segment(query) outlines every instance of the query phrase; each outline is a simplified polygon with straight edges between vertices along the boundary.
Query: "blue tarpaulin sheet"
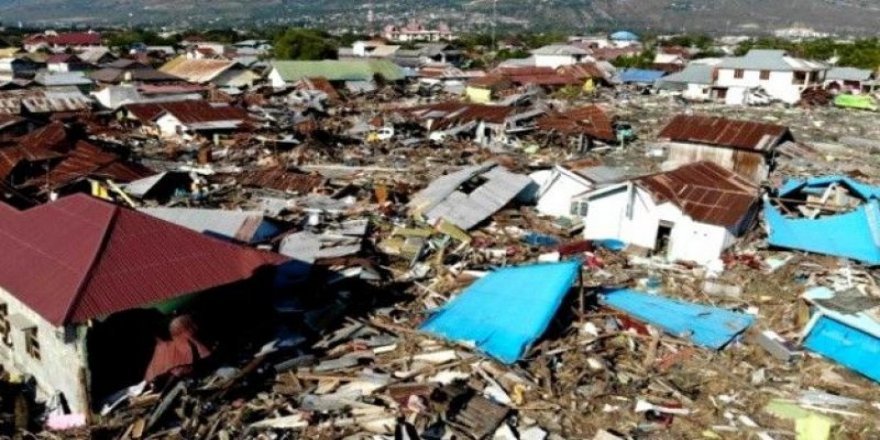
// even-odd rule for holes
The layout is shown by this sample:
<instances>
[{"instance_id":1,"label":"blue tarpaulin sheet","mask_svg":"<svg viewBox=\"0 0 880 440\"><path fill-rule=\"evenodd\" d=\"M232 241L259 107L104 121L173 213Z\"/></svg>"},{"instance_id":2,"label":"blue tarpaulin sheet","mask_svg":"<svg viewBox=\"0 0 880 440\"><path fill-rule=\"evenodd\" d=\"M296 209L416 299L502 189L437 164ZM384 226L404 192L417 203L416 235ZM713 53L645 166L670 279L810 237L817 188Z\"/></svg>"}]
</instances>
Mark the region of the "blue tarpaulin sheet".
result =
<instances>
[{"instance_id":1,"label":"blue tarpaulin sheet","mask_svg":"<svg viewBox=\"0 0 880 440\"><path fill-rule=\"evenodd\" d=\"M616 289L603 292L601 301L605 305L628 314L639 320L655 326L668 333L689 340L698 345L717 350L722 348L738 335L745 331L755 321L752 316L719 308L681 301L628 289Z\"/></svg>"},{"instance_id":2,"label":"blue tarpaulin sheet","mask_svg":"<svg viewBox=\"0 0 880 440\"><path fill-rule=\"evenodd\" d=\"M488 274L475 282L458 296L442 307L421 326L421 331L454 341L472 343L481 351L509 365L519 360L532 344L543 334L555 315L564 298L579 274L581 264L578 260L569 262L503 268Z\"/></svg>"},{"instance_id":3,"label":"blue tarpaulin sheet","mask_svg":"<svg viewBox=\"0 0 880 440\"><path fill-rule=\"evenodd\" d=\"M814 301L819 300L826 300L835 298L835 293L826 287L816 287L805 293L804 297L814 305L815 311L813 318L807 328L803 344L807 348L839 363L876 381L880 381L880 324L865 312L846 313L823 307Z\"/></svg>"},{"instance_id":4,"label":"blue tarpaulin sheet","mask_svg":"<svg viewBox=\"0 0 880 440\"><path fill-rule=\"evenodd\" d=\"M665 75L665 72L653 70L635 69L626 69L619 74L619 80L624 83L633 83L652 84L657 80L661 78Z\"/></svg>"},{"instance_id":5,"label":"blue tarpaulin sheet","mask_svg":"<svg viewBox=\"0 0 880 440\"><path fill-rule=\"evenodd\" d=\"M880 206L877 199L880 195L880 188L865 185L846 177L835 176L808 179L805 181L791 180L780 188L779 195L784 198L798 191L821 195L825 187L833 183L842 184L867 201L853 212L819 217L815 219L803 218L787 218L775 207L769 201L765 201L765 218L768 229L768 241L770 245L851 259L871 265L880 265Z\"/></svg>"}]
</instances>

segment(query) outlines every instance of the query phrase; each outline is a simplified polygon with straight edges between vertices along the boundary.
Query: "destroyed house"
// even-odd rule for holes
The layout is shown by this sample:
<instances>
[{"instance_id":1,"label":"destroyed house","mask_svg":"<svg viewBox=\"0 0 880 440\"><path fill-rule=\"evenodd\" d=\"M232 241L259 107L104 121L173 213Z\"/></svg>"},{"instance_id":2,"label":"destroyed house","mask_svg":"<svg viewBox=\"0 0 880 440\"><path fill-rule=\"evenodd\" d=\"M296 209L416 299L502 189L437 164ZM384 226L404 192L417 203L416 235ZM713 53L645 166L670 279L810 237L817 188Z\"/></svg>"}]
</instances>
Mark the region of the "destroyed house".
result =
<instances>
[{"instance_id":1,"label":"destroyed house","mask_svg":"<svg viewBox=\"0 0 880 440\"><path fill-rule=\"evenodd\" d=\"M173 137L191 133L227 132L235 130L242 126L248 119L248 115L245 110L226 104L217 104L202 100L183 100L183 101L131 104L122 107L122 115L129 120L138 122L149 131L154 131L164 137Z\"/></svg>"},{"instance_id":2,"label":"destroyed house","mask_svg":"<svg viewBox=\"0 0 880 440\"><path fill-rule=\"evenodd\" d=\"M443 219L464 230L472 229L504 207L534 183L526 176L516 174L493 162L488 162L481 165L471 166L438 178L432 182L424 189L413 196L408 205L411 213L424 218L433 224Z\"/></svg>"},{"instance_id":3,"label":"destroyed house","mask_svg":"<svg viewBox=\"0 0 880 440\"><path fill-rule=\"evenodd\" d=\"M595 141L606 143L616 143L616 136L611 117L600 107L592 105L575 108L564 111L556 111L548 113L537 120L537 130L551 136L560 136L566 143L574 145L580 151L591 149Z\"/></svg>"},{"instance_id":4,"label":"destroyed house","mask_svg":"<svg viewBox=\"0 0 880 440\"><path fill-rule=\"evenodd\" d=\"M7 371L34 377L38 396L43 399L61 399L73 413L88 414L96 399L143 379L150 359L136 354L140 351L152 352L157 336L146 338L147 347L135 347L148 326L134 318L150 310L178 310L196 293L211 293L213 289L253 279L258 269L284 261L280 256L239 247L142 214L82 195L74 195L23 212L5 205L0 205L0 245L5 250L0 257L0 320L5 344L0 344L0 360Z\"/></svg>"},{"instance_id":5,"label":"destroyed house","mask_svg":"<svg viewBox=\"0 0 880 440\"><path fill-rule=\"evenodd\" d=\"M182 208L168 207L153 207L149 208L143 208L139 211L168 222L214 237L244 244L256 244L267 241L276 236L282 231L282 227L279 223L268 218L258 211L240 211L216 209Z\"/></svg>"},{"instance_id":6,"label":"destroyed house","mask_svg":"<svg viewBox=\"0 0 880 440\"><path fill-rule=\"evenodd\" d=\"M441 141L447 138L467 134L473 136L474 141L483 145L489 145L498 142L504 143L510 139L510 135L535 129L535 120L544 113L543 110L525 110L510 106L503 106L461 103L457 102L445 102L398 110L401 114L422 126L431 134L430 139L436 141Z\"/></svg>"},{"instance_id":7,"label":"destroyed house","mask_svg":"<svg viewBox=\"0 0 880 440\"><path fill-rule=\"evenodd\" d=\"M659 133L658 138L669 153L663 169L671 169L694 162L708 160L728 169L758 184L767 179L775 164L775 155L777 147L786 142L794 139L788 128L778 125L758 122L734 120L718 117L677 115Z\"/></svg>"},{"instance_id":8,"label":"destroyed house","mask_svg":"<svg viewBox=\"0 0 880 440\"><path fill-rule=\"evenodd\" d=\"M734 173L712 162L704 161L686 165L671 171L649 175L595 190L574 198L575 209L583 219L585 239L613 239L661 254L671 261L692 261L703 265L717 260L725 250L731 247L753 224L759 209L758 187Z\"/></svg>"},{"instance_id":9,"label":"destroyed house","mask_svg":"<svg viewBox=\"0 0 880 440\"><path fill-rule=\"evenodd\" d=\"M767 198L764 202L764 213L769 245L851 259L871 266L880 265L880 195L880 187L865 184L845 176L827 176L804 179L791 179L777 190L775 197Z\"/></svg>"},{"instance_id":10,"label":"destroyed house","mask_svg":"<svg viewBox=\"0 0 880 440\"><path fill-rule=\"evenodd\" d=\"M0 91L0 113L19 115L26 115L43 118L54 115L66 115L89 111L92 107L92 101L76 87L65 87L48 90L37 90L33 89Z\"/></svg>"}]
</instances>

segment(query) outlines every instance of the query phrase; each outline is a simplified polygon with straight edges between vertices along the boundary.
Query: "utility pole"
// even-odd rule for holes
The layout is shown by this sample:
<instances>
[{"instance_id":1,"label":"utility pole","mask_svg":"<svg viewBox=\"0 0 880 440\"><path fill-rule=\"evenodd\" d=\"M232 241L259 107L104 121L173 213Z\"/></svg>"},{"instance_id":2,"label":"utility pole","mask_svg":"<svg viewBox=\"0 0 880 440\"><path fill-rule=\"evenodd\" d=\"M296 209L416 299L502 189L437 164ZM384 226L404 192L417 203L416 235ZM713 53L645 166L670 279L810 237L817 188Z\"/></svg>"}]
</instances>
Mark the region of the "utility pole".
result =
<instances>
[{"instance_id":1,"label":"utility pole","mask_svg":"<svg viewBox=\"0 0 880 440\"><path fill-rule=\"evenodd\" d=\"M497 0L492 0L492 5L493 5L492 9L491 40L491 49L493 52L496 48L496 38L497 16Z\"/></svg>"}]
</instances>

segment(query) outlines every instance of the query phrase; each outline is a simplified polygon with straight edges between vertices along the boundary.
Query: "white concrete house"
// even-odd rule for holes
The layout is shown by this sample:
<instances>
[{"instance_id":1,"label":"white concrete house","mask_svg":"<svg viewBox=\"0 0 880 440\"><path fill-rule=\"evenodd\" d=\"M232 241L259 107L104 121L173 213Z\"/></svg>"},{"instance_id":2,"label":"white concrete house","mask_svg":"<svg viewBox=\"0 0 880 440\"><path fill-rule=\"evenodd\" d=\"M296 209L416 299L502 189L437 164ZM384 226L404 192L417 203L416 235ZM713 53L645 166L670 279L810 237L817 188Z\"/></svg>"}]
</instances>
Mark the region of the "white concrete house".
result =
<instances>
[{"instance_id":1,"label":"white concrete house","mask_svg":"<svg viewBox=\"0 0 880 440\"><path fill-rule=\"evenodd\" d=\"M581 48L576 46L562 44L546 45L531 52L535 67L546 67L557 68L561 66L577 64L585 62L595 61L587 50Z\"/></svg>"},{"instance_id":2,"label":"white concrete house","mask_svg":"<svg viewBox=\"0 0 880 440\"><path fill-rule=\"evenodd\" d=\"M759 208L758 187L712 162L696 162L668 172L645 176L622 183L605 187L577 196L574 201L584 224L584 237L588 239L616 239L625 243L650 250L670 261L689 261L704 265L716 261L724 251L734 245L739 237L752 225Z\"/></svg>"},{"instance_id":3,"label":"white concrete house","mask_svg":"<svg viewBox=\"0 0 880 440\"><path fill-rule=\"evenodd\" d=\"M788 104L800 102L801 94L807 87L823 85L828 66L820 62L795 58L780 50L763 50L753 49L743 56L726 58L718 66L715 84L717 99L729 105L741 105L748 104L750 93L760 89L772 98Z\"/></svg>"},{"instance_id":4,"label":"white concrete house","mask_svg":"<svg viewBox=\"0 0 880 440\"><path fill-rule=\"evenodd\" d=\"M578 217L578 212L571 200L576 196L597 188L621 181L626 177L621 169L603 166L594 166L572 169L558 165L549 170L541 170L529 175L538 185L536 209L542 214L557 217Z\"/></svg>"}]
</instances>

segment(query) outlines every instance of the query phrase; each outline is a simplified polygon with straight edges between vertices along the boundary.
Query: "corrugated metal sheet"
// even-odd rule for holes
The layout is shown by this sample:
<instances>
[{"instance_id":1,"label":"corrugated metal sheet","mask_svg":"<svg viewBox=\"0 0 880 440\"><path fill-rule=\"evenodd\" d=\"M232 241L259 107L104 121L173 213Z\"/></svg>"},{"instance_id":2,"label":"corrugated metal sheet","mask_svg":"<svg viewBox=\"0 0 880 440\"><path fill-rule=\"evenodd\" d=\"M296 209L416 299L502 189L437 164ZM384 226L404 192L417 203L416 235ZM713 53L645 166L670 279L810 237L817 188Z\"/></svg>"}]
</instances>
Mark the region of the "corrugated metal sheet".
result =
<instances>
[{"instance_id":1,"label":"corrugated metal sheet","mask_svg":"<svg viewBox=\"0 0 880 440\"><path fill-rule=\"evenodd\" d=\"M611 119L601 107L594 105L589 105L562 112L550 113L537 120L539 130L559 132L568 135L575 135L582 134L590 137L612 143L616 138Z\"/></svg>"},{"instance_id":2,"label":"corrugated metal sheet","mask_svg":"<svg viewBox=\"0 0 880 440\"><path fill-rule=\"evenodd\" d=\"M705 161L686 165L671 171L647 176L636 179L635 183L650 193L658 203L668 201L679 207L682 211L696 221L709 224L730 227L737 225L751 212L753 207L758 201L758 188L734 173L712 162Z\"/></svg>"},{"instance_id":3,"label":"corrugated metal sheet","mask_svg":"<svg viewBox=\"0 0 880 440\"><path fill-rule=\"evenodd\" d=\"M188 59L184 56L181 56L160 67L160 71L186 80L190 82L200 84L209 82L218 77L220 74L238 65L235 61L212 59Z\"/></svg>"},{"instance_id":4,"label":"corrugated metal sheet","mask_svg":"<svg viewBox=\"0 0 880 440\"><path fill-rule=\"evenodd\" d=\"M701 346L716 350L723 348L733 339L745 331L756 320L752 316L719 308L676 300L627 289L605 291L601 296L601 303L626 313L641 321L651 324L672 335L689 340Z\"/></svg>"},{"instance_id":5,"label":"corrugated metal sheet","mask_svg":"<svg viewBox=\"0 0 880 440\"><path fill-rule=\"evenodd\" d=\"M293 192L300 194L308 194L321 185L325 180L320 174L305 174L290 172L281 168L273 168L271 169L244 171L236 177L237 181L244 186L262 188L267 188L280 191Z\"/></svg>"},{"instance_id":6,"label":"corrugated metal sheet","mask_svg":"<svg viewBox=\"0 0 880 440\"><path fill-rule=\"evenodd\" d=\"M245 110L234 106L222 104L215 104L202 100L183 100L179 101L133 104L125 105L125 109L142 122L153 122L162 115L167 113L173 116L182 123L188 125L193 124L217 122L242 122L248 119L248 115Z\"/></svg>"},{"instance_id":7,"label":"corrugated metal sheet","mask_svg":"<svg viewBox=\"0 0 880 440\"><path fill-rule=\"evenodd\" d=\"M520 193L534 182L526 176L515 174L494 163L490 162L482 165L468 167L437 179L426 188L414 196L409 205L410 209L434 221L444 219L465 230L471 229L505 206ZM461 190L463 185L475 179L485 180L469 193Z\"/></svg>"},{"instance_id":8,"label":"corrugated metal sheet","mask_svg":"<svg viewBox=\"0 0 880 440\"><path fill-rule=\"evenodd\" d=\"M726 118L682 115L678 115L669 122L658 135L659 138L679 142L689 142L738 149L757 151L771 151L780 144L793 138L788 128L779 125L747 121L730 120Z\"/></svg>"},{"instance_id":9,"label":"corrugated metal sheet","mask_svg":"<svg viewBox=\"0 0 880 440\"><path fill-rule=\"evenodd\" d=\"M0 91L0 113L13 114L21 114L23 109L35 114L63 112L77 112L90 110L92 106L92 100L75 88L60 88L51 90L18 90Z\"/></svg>"},{"instance_id":10,"label":"corrugated metal sheet","mask_svg":"<svg viewBox=\"0 0 880 440\"><path fill-rule=\"evenodd\" d=\"M323 77L331 81L371 81L377 73L389 81L402 81L406 76L402 68L387 60L333 60L311 61L272 61L272 67L276 69L285 82L291 83L304 78Z\"/></svg>"},{"instance_id":11,"label":"corrugated metal sheet","mask_svg":"<svg viewBox=\"0 0 880 440\"><path fill-rule=\"evenodd\" d=\"M77 194L20 213L7 205L0 205L0 246L5 251L0 254L0 285L54 325L80 322L133 308L146 306L249 278L257 268L269 264L277 264L284 260L281 256L245 248L212 238L132 210L125 209L81 194Z\"/></svg>"},{"instance_id":12,"label":"corrugated metal sheet","mask_svg":"<svg viewBox=\"0 0 880 440\"><path fill-rule=\"evenodd\" d=\"M36 177L25 183L22 187L42 188L47 191L58 188L80 179L90 177L110 179L121 183L130 182L154 174L153 171L142 165L124 161L114 154L103 151L98 147L83 141L79 141L66 157L44 176Z\"/></svg>"},{"instance_id":13,"label":"corrugated metal sheet","mask_svg":"<svg viewBox=\"0 0 880 440\"><path fill-rule=\"evenodd\" d=\"M278 228L264 217L263 213L258 211L236 211L216 209L178 208L157 207L155 208L144 208L139 211L163 220L192 230L201 233L247 243L253 243L267 240L280 232Z\"/></svg>"}]
</instances>

